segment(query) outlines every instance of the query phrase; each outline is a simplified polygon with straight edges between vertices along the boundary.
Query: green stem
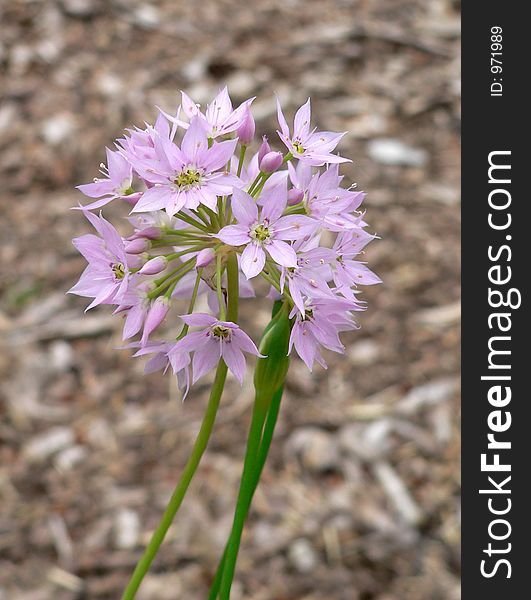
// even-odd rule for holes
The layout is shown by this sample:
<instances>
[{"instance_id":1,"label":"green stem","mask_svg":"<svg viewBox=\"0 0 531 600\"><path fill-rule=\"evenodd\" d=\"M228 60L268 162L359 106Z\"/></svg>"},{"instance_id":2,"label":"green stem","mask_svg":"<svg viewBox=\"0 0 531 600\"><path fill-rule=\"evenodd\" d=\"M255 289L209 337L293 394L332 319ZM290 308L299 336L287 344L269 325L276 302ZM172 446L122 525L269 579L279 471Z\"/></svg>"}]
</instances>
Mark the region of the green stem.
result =
<instances>
[{"instance_id":1,"label":"green stem","mask_svg":"<svg viewBox=\"0 0 531 600\"><path fill-rule=\"evenodd\" d=\"M133 600L142 581L159 549L172 522L183 500L190 483L206 448L211 434L225 382L227 373L227 365L221 360L218 365L207 408L191 454L183 471L181 478L174 491L160 523L154 533L143 555L137 565L121 600Z\"/></svg>"},{"instance_id":2,"label":"green stem","mask_svg":"<svg viewBox=\"0 0 531 600\"><path fill-rule=\"evenodd\" d=\"M188 309L187 314L192 314L195 304L197 298L199 285L201 280L201 274L203 270L202 268L198 268L196 279ZM179 340L183 338L187 334L190 326L186 323L176 339Z\"/></svg>"},{"instance_id":3,"label":"green stem","mask_svg":"<svg viewBox=\"0 0 531 600\"><path fill-rule=\"evenodd\" d=\"M188 215L182 212L178 212L176 216L183 221L197 228L206 233L210 233L208 227L197 221Z\"/></svg>"},{"instance_id":4,"label":"green stem","mask_svg":"<svg viewBox=\"0 0 531 600\"><path fill-rule=\"evenodd\" d=\"M226 269L227 267L227 290L229 298L229 304L227 314L227 321L236 322L238 317L239 284L239 273L236 253L232 252L228 255Z\"/></svg>"},{"instance_id":5,"label":"green stem","mask_svg":"<svg viewBox=\"0 0 531 600\"><path fill-rule=\"evenodd\" d=\"M279 412L280 404L283 393L283 386L274 395L272 399L265 423L255 468L253 481L252 485L249 489L249 493L246 499L246 517L248 513L266 461L271 444L276 423ZM223 554L214 577L212 585L209 593L208 600L216 600L218 595L224 568L228 547L228 542Z\"/></svg>"},{"instance_id":6,"label":"green stem","mask_svg":"<svg viewBox=\"0 0 531 600\"><path fill-rule=\"evenodd\" d=\"M241 174L244 162L245 154L246 154L247 146L242 144L241 148L240 149L239 160L237 170L237 176L239 177Z\"/></svg>"},{"instance_id":7,"label":"green stem","mask_svg":"<svg viewBox=\"0 0 531 600\"><path fill-rule=\"evenodd\" d=\"M226 311L225 300L223 295L222 282L222 278L223 268L221 258L222 260L221 254L218 253L216 260L216 290L219 308L219 319L223 322L226 318Z\"/></svg>"},{"instance_id":8,"label":"green stem","mask_svg":"<svg viewBox=\"0 0 531 600\"><path fill-rule=\"evenodd\" d=\"M161 283L154 289L147 294L147 297L151 299L155 298L165 291L167 287L179 281L186 274L194 268L196 257L193 257L181 265L175 271L175 272L166 276L164 281Z\"/></svg>"},{"instance_id":9,"label":"green stem","mask_svg":"<svg viewBox=\"0 0 531 600\"><path fill-rule=\"evenodd\" d=\"M219 592L220 600L229 600L242 533L249 506L249 501L254 491L254 482L263 427L267 412L267 403L256 401L254 405L251 423L248 438L243 470L232 529L226 550Z\"/></svg>"},{"instance_id":10,"label":"green stem","mask_svg":"<svg viewBox=\"0 0 531 600\"><path fill-rule=\"evenodd\" d=\"M264 173L260 171L253 182L249 188L247 193L250 195L252 195L255 188L264 175Z\"/></svg>"}]
</instances>

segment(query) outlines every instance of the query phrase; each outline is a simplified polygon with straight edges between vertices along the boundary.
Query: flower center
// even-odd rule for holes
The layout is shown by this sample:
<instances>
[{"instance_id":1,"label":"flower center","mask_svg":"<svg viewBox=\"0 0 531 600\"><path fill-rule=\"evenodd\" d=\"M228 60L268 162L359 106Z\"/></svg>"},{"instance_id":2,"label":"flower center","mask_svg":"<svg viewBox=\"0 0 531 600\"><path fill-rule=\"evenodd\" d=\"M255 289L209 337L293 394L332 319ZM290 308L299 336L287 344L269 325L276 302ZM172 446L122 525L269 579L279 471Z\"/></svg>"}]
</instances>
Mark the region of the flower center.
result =
<instances>
[{"instance_id":1,"label":"flower center","mask_svg":"<svg viewBox=\"0 0 531 600\"><path fill-rule=\"evenodd\" d=\"M133 189L131 179L124 179L121 184L116 190L117 194L120 196L127 196L135 193L135 190Z\"/></svg>"},{"instance_id":2,"label":"flower center","mask_svg":"<svg viewBox=\"0 0 531 600\"><path fill-rule=\"evenodd\" d=\"M254 226L250 233L250 237L261 243L267 242L271 237L271 233L268 227L263 223Z\"/></svg>"},{"instance_id":3,"label":"flower center","mask_svg":"<svg viewBox=\"0 0 531 600\"><path fill-rule=\"evenodd\" d=\"M120 263L116 263L112 264L111 268L114 275L117 280L122 280L125 276L125 267L123 263L119 262Z\"/></svg>"},{"instance_id":4,"label":"flower center","mask_svg":"<svg viewBox=\"0 0 531 600\"><path fill-rule=\"evenodd\" d=\"M230 339L231 335L231 331L230 328L221 325L217 325L212 328L212 333L214 336L223 340Z\"/></svg>"},{"instance_id":5,"label":"flower center","mask_svg":"<svg viewBox=\"0 0 531 600\"><path fill-rule=\"evenodd\" d=\"M192 168L188 168L190 169L184 170L180 173L174 178L174 182L177 187L182 189L186 189L194 186L200 183L201 177L201 173L197 170Z\"/></svg>"},{"instance_id":6,"label":"flower center","mask_svg":"<svg viewBox=\"0 0 531 600\"><path fill-rule=\"evenodd\" d=\"M301 143L297 140L296 140L292 142L293 147L298 154L302 154L306 151L305 150Z\"/></svg>"}]
</instances>

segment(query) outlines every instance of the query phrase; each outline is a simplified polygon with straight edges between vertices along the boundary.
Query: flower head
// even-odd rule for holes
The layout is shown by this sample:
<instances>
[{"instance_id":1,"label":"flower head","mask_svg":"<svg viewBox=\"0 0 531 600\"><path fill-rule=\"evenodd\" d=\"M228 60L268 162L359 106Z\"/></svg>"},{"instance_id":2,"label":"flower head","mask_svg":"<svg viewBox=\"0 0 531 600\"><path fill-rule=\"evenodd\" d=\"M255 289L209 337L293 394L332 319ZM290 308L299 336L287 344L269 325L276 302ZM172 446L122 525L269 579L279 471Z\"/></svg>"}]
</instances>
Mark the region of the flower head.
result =
<instances>
[{"instance_id":1,"label":"flower head","mask_svg":"<svg viewBox=\"0 0 531 600\"><path fill-rule=\"evenodd\" d=\"M249 336L227 316L235 313L235 298L253 299L261 288L254 284L259 275L269 284L267 297L282 303L281 313L290 332L289 352L296 351L311 370L316 362L326 367L322 349L344 353L340 333L358 327L352 316L366 307L359 299L360 287L381 282L361 257L366 245L376 237L366 231L365 213L359 209L366 194L344 184L338 165L347 160L333 153L343 133L319 132L310 126L310 100L297 110L291 130L278 103L279 135L288 152L279 152L263 135L252 149L256 131L251 98L234 109L226 87L203 109L183 92L175 116L160 111L155 123L129 129L115 143L115 150L107 149L107 167L102 167L103 178L78 187L84 194L97 200L81 209L97 231L72 240L89 264L70 292L93 299L88 308L111 303L124 318L123 338L136 350L136 356L150 355L147 371L172 369L185 396L190 386L222 359L241 383L245 369L245 353L261 356ZM107 220L86 210L101 207L117 198L134 205L127 221L132 230L124 239ZM177 322L180 328L169 340L153 341L153 335L183 312L184 305L187 312ZM200 306L208 306L209 314L196 310Z\"/></svg>"}]
</instances>

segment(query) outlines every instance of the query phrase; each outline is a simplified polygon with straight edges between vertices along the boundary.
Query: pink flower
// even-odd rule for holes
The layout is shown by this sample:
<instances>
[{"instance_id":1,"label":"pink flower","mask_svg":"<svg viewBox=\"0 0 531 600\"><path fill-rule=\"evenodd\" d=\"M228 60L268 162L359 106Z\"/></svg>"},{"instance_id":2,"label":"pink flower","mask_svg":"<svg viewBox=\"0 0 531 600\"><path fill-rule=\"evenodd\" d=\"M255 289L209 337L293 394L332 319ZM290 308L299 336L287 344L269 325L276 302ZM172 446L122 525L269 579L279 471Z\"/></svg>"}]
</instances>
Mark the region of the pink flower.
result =
<instances>
[{"instance_id":1,"label":"pink flower","mask_svg":"<svg viewBox=\"0 0 531 600\"><path fill-rule=\"evenodd\" d=\"M93 234L88 234L74 239L73 244L89 263L77 284L70 289L69 293L95 299L86 309L86 311L100 304L120 304L127 290L131 276L129 269L130 263L137 256L127 255L125 251L124 241L114 227L101 216L97 216L85 210L84 214L97 231L100 237Z\"/></svg>"},{"instance_id":2,"label":"pink flower","mask_svg":"<svg viewBox=\"0 0 531 600\"><path fill-rule=\"evenodd\" d=\"M186 324L192 327L202 327L201 331L190 332L182 339L177 342L172 350L172 354L176 356L187 355L193 352L192 370L194 383L216 365L222 357L229 369L242 384L245 371L245 359L243 351L257 356L261 356L252 340L241 330L237 324L218 320L214 317L205 313L195 313L180 317Z\"/></svg>"},{"instance_id":3,"label":"pink flower","mask_svg":"<svg viewBox=\"0 0 531 600\"><path fill-rule=\"evenodd\" d=\"M381 279L374 273L362 262L352 259L358 255L369 242L377 237L361 229L347 231L338 235L333 247L336 255L335 261L331 262L334 281L339 288L348 289L353 286L364 285L372 285L381 283Z\"/></svg>"},{"instance_id":4,"label":"pink flower","mask_svg":"<svg viewBox=\"0 0 531 600\"><path fill-rule=\"evenodd\" d=\"M289 317L296 317L290 337L289 352L294 348L310 370L312 371L314 361L318 362L323 368L328 367L321 353L321 346L338 353L344 353L344 347L339 338L339 332L359 328L348 311L355 310L360 310L360 307L345 299L325 297L317 297L308 302L303 316L295 306Z\"/></svg>"},{"instance_id":5,"label":"pink flower","mask_svg":"<svg viewBox=\"0 0 531 600\"><path fill-rule=\"evenodd\" d=\"M165 372L171 365L173 373L177 376L178 386L183 394L183 401L188 393L190 385L190 359L188 354L180 352L175 352L176 342L165 342L149 341L140 348L133 356L137 357L151 354L155 354L145 365L144 372L147 374L162 370ZM133 343L128 347L138 347L139 343Z\"/></svg>"},{"instance_id":6,"label":"pink flower","mask_svg":"<svg viewBox=\"0 0 531 600\"><path fill-rule=\"evenodd\" d=\"M323 132L318 132L314 129L310 130L311 109L309 97L305 104L298 109L294 119L293 135L291 134L277 97L277 114L281 131L277 132L288 149L292 153L293 157L314 166L321 166L327 163L342 163L351 161L331 153L345 133Z\"/></svg>"},{"instance_id":7,"label":"pink flower","mask_svg":"<svg viewBox=\"0 0 531 600\"><path fill-rule=\"evenodd\" d=\"M315 221L303 215L297 215L281 216L287 204L287 192L285 183L270 189L266 195L262 197L263 207L259 216L257 204L251 196L241 190L235 189L232 200L232 210L239 224L224 227L216 236L225 243L234 246L245 246L241 259L241 268L248 279L258 275L264 268L267 252L274 262L285 267L295 267L297 263L297 257L295 251L285 240L294 240L312 234L317 225Z\"/></svg>"},{"instance_id":8,"label":"pink flower","mask_svg":"<svg viewBox=\"0 0 531 600\"><path fill-rule=\"evenodd\" d=\"M215 211L218 195L232 194L233 186L239 183L239 178L221 169L230 161L238 140L230 140L214 144L209 148L204 126L198 117L194 117L182 140L181 149L166 137L158 136L154 139L156 158L142 161L141 168L142 176L153 185L144 193L131 212L145 212L163 209L171 216L184 208L196 209L201 203Z\"/></svg>"},{"instance_id":9,"label":"pink flower","mask_svg":"<svg viewBox=\"0 0 531 600\"><path fill-rule=\"evenodd\" d=\"M311 168L300 162L296 169L290 164L288 166L292 183L298 187L304 192L304 204L307 214L321 221L323 227L331 231L340 232L346 229L358 229L366 225L362 221L362 215L353 213L359 208L365 196L365 192L352 191L339 187L343 178L338 173L339 165L335 164L330 166L322 173L311 174Z\"/></svg>"},{"instance_id":10,"label":"pink flower","mask_svg":"<svg viewBox=\"0 0 531 600\"><path fill-rule=\"evenodd\" d=\"M329 263L335 256L334 252L330 249L314 245L319 241L313 238L304 244L296 243L297 255L297 268L283 268L281 273L280 282L281 291L283 291L287 281L291 296L297 308L304 315L306 308L305 299L311 298L316 295L335 297L327 282L331 279L331 271Z\"/></svg>"},{"instance_id":11,"label":"pink flower","mask_svg":"<svg viewBox=\"0 0 531 600\"><path fill-rule=\"evenodd\" d=\"M195 118L200 119L208 136L213 139L236 131L244 124L249 117L248 109L254 98L248 99L235 109L233 108L227 87L223 87L210 104L208 104L204 115L200 109L200 105L196 104L186 93L181 92L182 99L181 108L183 113L189 120L191 126L191 121ZM185 121L166 115L168 119L184 129L188 128L190 124Z\"/></svg>"},{"instance_id":12,"label":"pink flower","mask_svg":"<svg viewBox=\"0 0 531 600\"><path fill-rule=\"evenodd\" d=\"M118 153L107 148L106 150L107 160L107 167L102 165L101 173L106 177L95 179L93 183L85 184L77 186L80 191L88 197L101 199L94 202L83 207L74 207L77 209L92 210L105 205L114 199L118 198L125 199L130 202L136 202L140 196L139 192L135 193L132 187L132 167L125 157Z\"/></svg>"}]
</instances>

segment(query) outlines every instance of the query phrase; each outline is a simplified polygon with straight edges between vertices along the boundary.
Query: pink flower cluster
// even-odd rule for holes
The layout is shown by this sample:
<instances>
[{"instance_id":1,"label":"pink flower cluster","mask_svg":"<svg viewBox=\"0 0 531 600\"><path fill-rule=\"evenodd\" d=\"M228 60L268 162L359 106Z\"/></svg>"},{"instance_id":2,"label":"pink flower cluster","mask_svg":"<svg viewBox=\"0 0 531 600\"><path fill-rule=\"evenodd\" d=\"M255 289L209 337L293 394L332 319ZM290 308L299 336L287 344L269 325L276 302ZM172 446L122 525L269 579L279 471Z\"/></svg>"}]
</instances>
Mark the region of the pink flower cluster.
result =
<instances>
[{"instance_id":1,"label":"pink flower cluster","mask_svg":"<svg viewBox=\"0 0 531 600\"><path fill-rule=\"evenodd\" d=\"M315 362L326 367L321 349L345 352L339 333L358 328L352 314L366 307L358 297L360 286L381 282L360 258L364 248L376 236L368 233L360 207L365 193L341 187L339 164L348 161L333 152L343 134L311 129L310 99L297 110L291 130L278 103L279 137L287 149L284 153L272 150L265 135L253 156L247 153L255 138L255 123L251 110L253 98L234 108L225 87L203 111L184 92L176 116L161 112L153 126L131 129L107 151L107 166L102 166L102 177L77 188L94 201L79 208L97 231L72 240L89 265L70 292L93 299L87 309L104 303L116 306L115 313L124 314L124 341L138 335L140 340L130 343L138 356L152 354L146 370L172 369L184 391L222 359L241 383L245 370L245 353L259 355L256 345L237 323L227 321L227 258L236 254L239 271L239 297L247 298L255 296L254 283L260 277L270 286L270 297L288 303L292 327L290 345L311 370ZM124 238L102 215L89 212L116 200L126 201L131 209L128 220L133 232ZM189 300L189 309L178 321L180 328L172 342L151 339L178 298Z\"/></svg>"}]
</instances>

